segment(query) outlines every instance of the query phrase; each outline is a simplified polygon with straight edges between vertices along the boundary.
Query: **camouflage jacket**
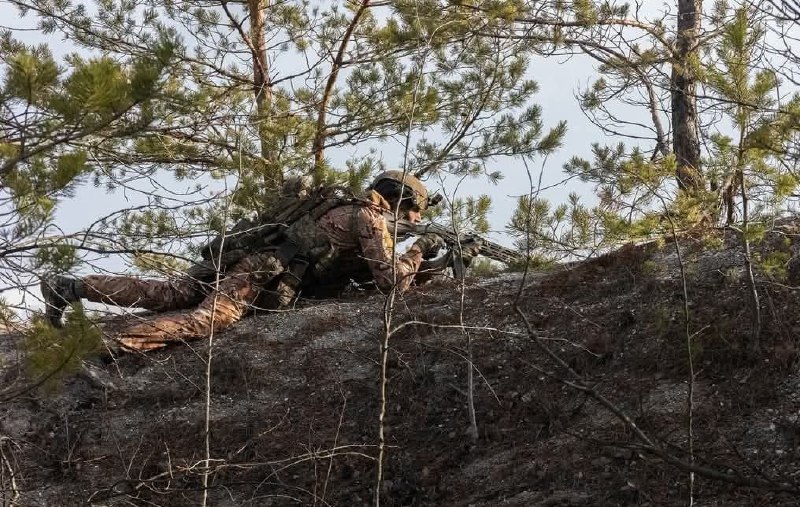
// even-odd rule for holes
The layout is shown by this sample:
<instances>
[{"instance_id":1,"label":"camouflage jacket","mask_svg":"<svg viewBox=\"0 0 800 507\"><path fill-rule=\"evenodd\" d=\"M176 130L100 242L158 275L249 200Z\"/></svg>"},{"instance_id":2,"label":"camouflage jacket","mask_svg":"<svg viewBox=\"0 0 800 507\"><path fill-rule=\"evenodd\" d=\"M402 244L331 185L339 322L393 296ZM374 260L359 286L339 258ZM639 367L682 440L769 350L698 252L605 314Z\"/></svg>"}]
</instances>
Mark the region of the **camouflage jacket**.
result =
<instances>
[{"instance_id":1,"label":"camouflage jacket","mask_svg":"<svg viewBox=\"0 0 800 507\"><path fill-rule=\"evenodd\" d=\"M394 242L383 214L390 210L388 202L377 192L371 191L363 201L336 207L327 212L317 221L317 225L329 240L336 255L328 269L335 271L346 271L342 275L358 275L359 265L366 265L378 287L383 290L389 290L396 282L399 290L404 291L409 287L422 261L422 252L414 245L405 253L399 256L395 255ZM355 257L359 262L351 262Z\"/></svg>"}]
</instances>

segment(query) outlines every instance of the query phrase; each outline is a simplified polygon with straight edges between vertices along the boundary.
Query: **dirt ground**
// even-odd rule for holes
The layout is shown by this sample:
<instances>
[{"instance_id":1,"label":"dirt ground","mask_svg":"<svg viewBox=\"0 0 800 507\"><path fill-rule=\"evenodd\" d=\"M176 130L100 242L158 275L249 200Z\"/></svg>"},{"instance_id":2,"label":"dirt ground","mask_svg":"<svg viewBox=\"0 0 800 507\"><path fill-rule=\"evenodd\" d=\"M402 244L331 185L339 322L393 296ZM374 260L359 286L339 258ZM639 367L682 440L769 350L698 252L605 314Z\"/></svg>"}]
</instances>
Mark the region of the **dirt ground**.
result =
<instances>
[{"instance_id":1,"label":"dirt ground","mask_svg":"<svg viewBox=\"0 0 800 507\"><path fill-rule=\"evenodd\" d=\"M739 243L729 234L718 233L715 242L684 237L678 253L673 242L629 246L598 259L528 275L512 273L467 281L463 303L458 285L450 280L418 288L397 301L388 353L382 477L378 482L384 297L373 292L353 292L336 301L302 302L295 310L252 316L214 339L210 368L208 343L174 347L146 355L128 355L111 362L92 361L87 372L66 379L55 395L33 391L6 402L0 411L1 480L3 505L201 505L204 475L208 471L208 505L373 505L398 506L500 506L695 505L701 506L800 505L800 381L797 253L795 228L785 227L755 246L760 262L781 258L779 271L756 270L761 321L760 352L752 350L754 313ZM2 336L4 383L16 378L19 335ZM471 438L468 373L472 364L477 439ZM211 404L206 403L207 370L210 374ZM211 462L206 469L206 419ZM119 317L102 323L109 329L121 324Z\"/></svg>"}]
</instances>

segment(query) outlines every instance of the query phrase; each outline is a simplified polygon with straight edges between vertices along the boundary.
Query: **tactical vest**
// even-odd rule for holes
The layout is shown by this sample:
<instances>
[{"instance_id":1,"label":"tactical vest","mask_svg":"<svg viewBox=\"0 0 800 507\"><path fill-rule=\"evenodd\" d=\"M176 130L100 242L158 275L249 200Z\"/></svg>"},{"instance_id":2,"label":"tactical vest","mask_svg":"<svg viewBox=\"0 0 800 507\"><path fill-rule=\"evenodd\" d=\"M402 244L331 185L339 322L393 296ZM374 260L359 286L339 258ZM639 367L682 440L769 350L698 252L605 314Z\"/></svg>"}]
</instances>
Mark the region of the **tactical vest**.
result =
<instances>
[{"instance_id":1,"label":"tactical vest","mask_svg":"<svg viewBox=\"0 0 800 507\"><path fill-rule=\"evenodd\" d=\"M230 231L218 236L200 251L204 261L189 270L188 275L202 280L218 270L224 271L248 255L258 252L273 252L285 268L277 284L278 297L282 306L288 304L307 273L317 276L336 261L336 254L327 236L318 225L319 219L326 213L336 207L351 204L368 204L339 187L323 187L313 190L303 187L302 191L286 191L287 186L297 186L296 181L289 180L284 187L283 195L273 208L275 213L264 213L258 220L242 219Z\"/></svg>"},{"instance_id":2,"label":"tactical vest","mask_svg":"<svg viewBox=\"0 0 800 507\"><path fill-rule=\"evenodd\" d=\"M313 225L321 216L334 207L345 204L351 200L342 195L340 190L334 187L323 187L306 196L285 196L280 199L275 207L277 213L261 215L258 220L242 219L230 230L214 239L201 250L202 259L209 260L217 258L229 251L242 250L249 252L261 251L275 247L288 238L309 250L318 244L317 234L310 231Z\"/></svg>"}]
</instances>

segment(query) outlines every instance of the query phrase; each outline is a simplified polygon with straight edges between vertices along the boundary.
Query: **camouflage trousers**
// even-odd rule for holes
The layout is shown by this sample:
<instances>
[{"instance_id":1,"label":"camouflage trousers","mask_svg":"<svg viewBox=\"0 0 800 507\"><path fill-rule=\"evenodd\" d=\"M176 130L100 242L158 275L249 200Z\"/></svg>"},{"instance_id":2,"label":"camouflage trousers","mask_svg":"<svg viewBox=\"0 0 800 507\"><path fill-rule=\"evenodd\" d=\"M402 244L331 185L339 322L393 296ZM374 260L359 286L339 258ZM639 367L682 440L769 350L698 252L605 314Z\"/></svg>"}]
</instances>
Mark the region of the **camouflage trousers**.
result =
<instances>
[{"instance_id":1,"label":"camouflage trousers","mask_svg":"<svg viewBox=\"0 0 800 507\"><path fill-rule=\"evenodd\" d=\"M85 299L120 306L136 307L159 311L193 309L187 313L167 315L145 320L119 332L113 337L125 348L143 351L160 348L174 342L208 337L212 332L224 329L239 320L254 304L268 283L284 271L283 265L271 252L247 255L220 274L219 283L216 285L216 277L201 279L190 274L171 280L148 280L122 276L91 275L83 278Z\"/></svg>"}]
</instances>

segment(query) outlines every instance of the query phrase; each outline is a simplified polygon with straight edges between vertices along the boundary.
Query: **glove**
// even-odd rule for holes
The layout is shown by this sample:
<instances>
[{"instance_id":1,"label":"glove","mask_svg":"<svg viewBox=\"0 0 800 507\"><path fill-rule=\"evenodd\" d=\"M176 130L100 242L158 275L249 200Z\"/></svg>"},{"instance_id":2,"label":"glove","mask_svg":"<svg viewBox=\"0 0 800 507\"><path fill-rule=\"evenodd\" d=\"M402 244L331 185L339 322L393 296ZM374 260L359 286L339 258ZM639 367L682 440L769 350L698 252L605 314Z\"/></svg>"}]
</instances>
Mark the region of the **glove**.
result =
<instances>
[{"instance_id":1,"label":"glove","mask_svg":"<svg viewBox=\"0 0 800 507\"><path fill-rule=\"evenodd\" d=\"M483 242L482 240L478 239L471 238L460 243L460 248L462 257L474 257L480 254L480 252Z\"/></svg>"},{"instance_id":2,"label":"glove","mask_svg":"<svg viewBox=\"0 0 800 507\"><path fill-rule=\"evenodd\" d=\"M445 241L437 234L433 233L426 233L417 239L413 246L415 247L421 252L424 259L430 259L436 257L440 249L445 247L446 245Z\"/></svg>"},{"instance_id":3,"label":"glove","mask_svg":"<svg viewBox=\"0 0 800 507\"><path fill-rule=\"evenodd\" d=\"M442 272L451 264L452 258L450 255L444 255L439 258L431 260L423 260L418 269L418 273L435 274L439 274Z\"/></svg>"},{"instance_id":4,"label":"glove","mask_svg":"<svg viewBox=\"0 0 800 507\"><path fill-rule=\"evenodd\" d=\"M471 239L464 241L460 244L461 256L465 267L469 267L474 257L480 254L480 250L482 246L483 242L479 239ZM454 250L454 254L458 254L458 250Z\"/></svg>"}]
</instances>

